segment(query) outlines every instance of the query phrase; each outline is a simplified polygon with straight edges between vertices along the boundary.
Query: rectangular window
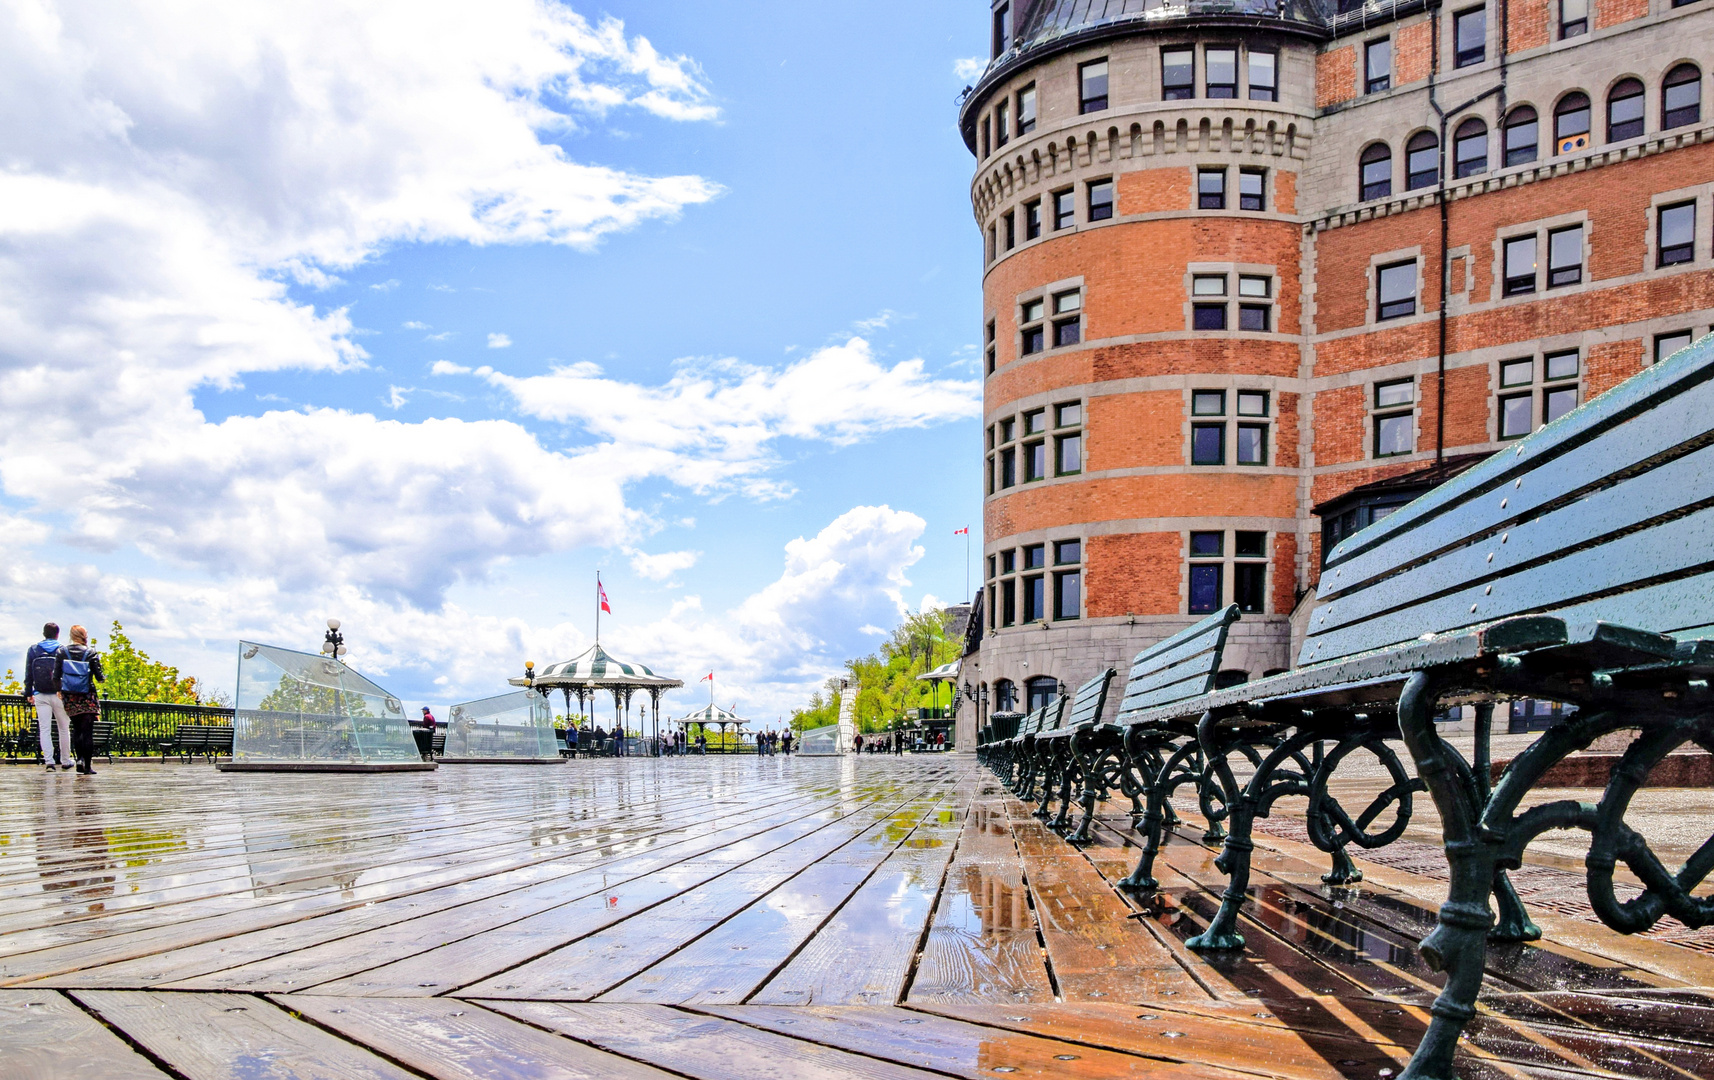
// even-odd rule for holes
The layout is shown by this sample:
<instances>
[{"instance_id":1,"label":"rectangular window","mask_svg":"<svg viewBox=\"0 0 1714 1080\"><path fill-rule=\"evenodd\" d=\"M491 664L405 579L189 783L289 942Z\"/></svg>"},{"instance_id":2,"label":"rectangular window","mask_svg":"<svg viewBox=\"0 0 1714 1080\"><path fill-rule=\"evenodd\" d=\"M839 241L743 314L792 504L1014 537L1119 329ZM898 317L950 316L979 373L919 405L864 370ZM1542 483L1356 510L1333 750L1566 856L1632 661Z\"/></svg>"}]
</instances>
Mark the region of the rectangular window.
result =
<instances>
[{"instance_id":1,"label":"rectangular window","mask_svg":"<svg viewBox=\"0 0 1714 1080\"><path fill-rule=\"evenodd\" d=\"M1580 355L1575 350L1547 355L1544 360L1544 381L1556 381L1578 377L1580 366Z\"/></svg>"},{"instance_id":2,"label":"rectangular window","mask_svg":"<svg viewBox=\"0 0 1714 1080\"><path fill-rule=\"evenodd\" d=\"M1227 279L1225 275L1193 275L1192 292L1194 296L1225 296L1227 291Z\"/></svg>"},{"instance_id":3,"label":"rectangular window","mask_svg":"<svg viewBox=\"0 0 1714 1080\"><path fill-rule=\"evenodd\" d=\"M1237 97L1237 50L1229 47L1206 47L1205 52L1205 94L1207 98L1229 99Z\"/></svg>"},{"instance_id":4,"label":"rectangular window","mask_svg":"<svg viewBox=\"0 0 1714 1080\"><path fill-rule=\"evenodd\" d=\"M1264 424L1237 424L1236 463L1242 465L1267 465L1267 438L1268 426Z\"/></svg>"},{"instance_id":5,"label":"rectangular window","mask_svg":"<svg viewBox=\"0 0 1714 1080\"><path fill-rule=\"evenodd\" d=\"M1534 377L1534 360L1529 358L1502 362L1500 366L1500 387L1505 388L1530 384Z\"/></svg>"},{"instance_id":6,"label":"rectangular window","mask_svg":"<svg viewBox=\"0 0 1714 1080\"><path fill-rule=\"evenodd\" d=\"M1013 573L1016 569L1016 553L1014 549L1008 549L1001 553L1001 573L1006 574Z\"/></svg>"},{"instance_id":7,"label":"rectangular window","mask_svg":"<svg viewBox=\"0 0 1714 1080\"><path fill-rule=\"evenodd\" d=\"M1081 585L1081 575L1079 571L1065 571L1054 574L1054 618L1059 620L1076 619L1080 618Z\"/></svg>"},{"instance_id":8,"label":"rectangular window","mask_svg":"<svg viewBox=\"0 0 1714 1080\"><path fill-rule=\"evenodd\" d=\"M1376 408L1380 409L1414 404L1414 380L1405 379L1376 384L1375 391Z\"/></svg>"},{"instance_id":9,"label":"rectangular window","mask_svg":"<svg viewBox=\"0 0 1714 1080\"><path fill-rule=\"evenodd\" d=\"M1081 472L1081 434L1058 436L1055 443L1055 459L1056 475L1071 475Z\"/></svg>"},{"instance_id":10,"label":"rectangular window","mask_svg":"<svg viewBox=\"0 0 1714 1080\"><path fill-rule=\"evenodd\" d=\"M1239 316L1238 327L1239 331L1268 332L1270 328L1269 323L1271 309L1270 305L1242 304L1239 307Z\"/></svg>"},{"instance_id":11,"label":"rectangular window","mask_svg":"<svg viewBox=\"0 0 1714 1080\"><path fill-rule=\"evenodd\" d=\"M1164 100L1187 100L1195 97L1195 79L1194 50L1188 47L1173 47L1162 50L1162 96Z\"/></svg>"},{"instance_id":12,"label":"rectangular window","mask_svg":"<svg viewBox=\"0 0 1714 1080\"><path fill-rule=\"evenodd\" d=\"M1113 182L1109 180L1101 180L1088 184L1088 221L1109 220L1113 215L1114 194Z\"/></svg>"},{"instance_id":13,"label":"rectangular window","mask_svg":"<svg viewBox=\"0 0 1714 1080\"><path fill-rule=\"evenodd\" d=\"M1411 453L1414 449L1414 411L1406 407L1415 405L1414 381L1408 379L1379 383L1375 387L1375 456L1380 457ZM1380 413L1384 409L1400 409L1404 411Z\"/></svg>"},{"instance_id":14,"label":"rectangular window","mask_svg":"<svg viewBox=\"0 0 1714 1080\"><path fill-rule=\"evenodd\" d=\"M1209 557L1221 557L1224 553L1224 532L1191 532L1190 537L1190 554L1192 558Z\"/></svg>"},{"instance_id":15,"label":"rectangular window","mask_svg":"<svg viewBox=\"0 0 1714 1080\"><path fill-rule=\"evenodd\" d=\"M1234 564L1233 589L1233 601L1244 613L1262 613L1265 607L1266 562L1238 562Z\"/></svg>"},{"instance_id":16,"label":"rectangular window","mask_svg":"<svg viewBox=\"0 0 1714 1080\"><path fill-rule=\"evenodd\" d=\"M1002 626L1011 626L1015 624L1016 618L1015 592L1012 580L1006 580L1001 583L1002 609Z\"/></svg>"},{"instance_id":17,"label":"rectangular window","mask_svg":"<svg viewBox=\"0 0 1714 1080\"><path fill-rule=\"evenodd\" d=\"M1074 564L1081 561L1081 541L1077 540L1057 541L1054 546L1054 561L1056 565Z\"/></svg>"},{"instance_id":18,"label":"rectangular window","mask_svg":"<svg viewBox=\"0 0 1714 1080\"><path fill-rule=\"evenodd\" d=\"M1015 434L1015 420L1009 418L1001 421L999 425L1000 435L1000 442L1004 444L1012 441Z\"/></svg>"},{"instance_id":19,"label":"rectangular window","mask_svg":"<svg viewBox=\"0 0 1714 1080\"><path fill-rule=\"evenodd\" d=\"M1501 398L1499 404L1499 435L1501 439L1509 439L1518 438L1529 434L1532 426L1533 394L1526 393Z\"/></svg>"},{"instance_id":20,"label":"rectangular window","mask_svg":"<svg viewBox=\"0 0 1714 1080\"><path fill-rule=\"evenodd\" d=\"M995 320L989 320L985 328L985 350L988 374L993 374L996 368L996 324ZM993 431L991 426L988 430L988 449L993 449L994 444Z\"/></svg>"},{"instance_id":21,"label":"rectangular window","mask_svg":"<svg viewBox=\"0 0 1714 1080\"><path fill-rule=\"evenodd\" d=\"M1039 324L1035 326L1024 328L1021 335L1021 354L1030 355L1042 351L1045 347L1045 328Z\"/></svg>"},{"instance_id":22,"label":"rectangular window","mask_svg":"<svg viewBox=\"0 0 1714 1080\"><path fill-rule=\"evenodd\" d=\"M1007 448L999 452L999 487L1003 489L1017 486L1015 449Z\"/></svg>"},{"instance_id":23,"label":"rectangular window","mask_svg":"<svg viewBox=\"0 0 1714 1080\"><path fill-rule=\"evenodd\" d=\"M1267 101L1278 101L1277 53L1271 51L1251 50L1248 54L1248 96L1250 100Z\"/></svg>"},{"instance_id":24,"label":"rectangular window","mask_svg":"<svg viewBox=\"0 0 1714 1080\"><path fill-rule=\"evenodd\" d=\"M1023 414L1024 436L1037 434L1045 430L1045 410L1038 409Z\"/></svg>"},{"instance_id":25,"label":"rectangular window","mask_svg":"<svg viewBox=\"0 0 1714 1080\"><path fill-rule=\"evenodd\" d=\"M1695 202L1685 202L1660 208L1658 218L1658 265L1662 267L1690 262L1694 260Z\"/></svg>"},{"instance_id":26,"label":"rectangular window","mask_svg":"<svg viewBox=\"0 0 1714 1080\"><path fill-rule=\"evenodd\" d=\"M1032 482L1044 479L1047 474L1047 454L1045 441L1025 443L1022 449L1024 462L1024 482Z\"/></svg>"},{"instance_id":27,"label":"rectangular window","mask_svg":"<svg viewBox=\"0 0 1714 1080\"><path fill-rule=\"evenodd\" d=\"M1006 251L1015 248L1016 238L1016 227L1015 212L1009 211L1002 217L1003 227L1004 244Z\"/></svg>"},{"instance_id":28,"label":"rectangular window","mask_svg":"<svg viewBox=\"0 0 1714 1080\"><path fill-rule=\"evenodd\" d=\"M1081 407L1080 403L1061 404L1056 407L1056 419L1055 426L1059 428L1081 425Z\"/></svg>"},{"instance_id":29,"label":"rectangular window","mask_svg":"<svg viewBox=\"0 0 1714 1080\"><path fill-rule=\"evenodd\" d=\"M1030 133L1035 129L1037 120L1037 93L1033 84L1019 91L1017 97L1017 132L1020 136Z\"/></svg>"},{"instance_id":30,"label":"rectangular window","mask_svg":"<svg viewBox=\"0 0 1714 1080\"><path fill-rule=\"evenodd\" d=\"M1080 112L1087 113L1103 110L1108 107L1108 61L1104 58L1080 65L1079 70L1080 96Z\"/></svg>"},{"instance_id":31,"label":"rectangular window","mask_svg":"<svg viewBox=\"0 0 1714 1080\"><path fill-rule=\"evenodd\" d=\"M1653 362L1658 363L1680 350L1691 344L1693 336L1691 331L1685 330L1656 336L1654 346Z\"/></svg>"},{"instance_id":32,"label":"rectangular window","mask_svg":"<svg viewBox=\"0 0 1714 1080\"><path fill-rule=\"evenodd\" d=\"M1560 37L1564 39L1584 34L1588 29L1588 0L1559 0L1560 22Z\"/></svg>"},{"instance_id":33,"label":"rectangular window","mask_svg":"<svg viewBox=\"0 0 1714 1080\"><path fill-rule=\"evenodd\" d=\"M1042 569L1046 564L1046 547L1042 544L1028 545L1021 549L1022 555L1022 569L1027 570Z\"/></svg>"},{"instance_id":34,"label":"rectangular window","mask_svg":"<svg viewBox=\"0 0 1714 1080\"><path fill-rule=\"evenodd\" d=\"M1475 7L1454 14L1455 67L1463 67L1481 63L1485 58L1486 30L1486 7Z\"/></svg>"},{"instance_id":35,"label":"rectangular window","mask_svg":"<svg viewBox=\"0 0 1714 1080\"><path fill-rule=\"evenodd\" d=\"M1080 326L1080 321L1077 317L1068 319L1058 320L1054 323L1054 347L1064 347L1077 344L1081 341Z\"/></svg>"},{"instance_id":36,"label":"rectangular window","mask_svg":"<svg viewBox=\"0 0 1714 1080\"><path fill-rule=\"evenodd\" d=\"M1575 385L1551 388L1543 390L1543 424L1550 423L1573 410L1578 404L1578 390Z\"/></svg>"},{"instance_id":37,"label":"rectangular window","mask_svg":"<svg viewBox=\"0 0 1714 1080\"><path fill-rule=\"evenodd\" d=\"M1041 200L1032 200L1024 205L1025 221L1025 240L1032 240L1040 237L1042 228Z\"/></svg>"},{"instance_id":38,"label":"rectangular window","mask_svg":"<svg viewBox=\"0 0 1714 1080\"><path fill-rule=\"evenodd\" d=\"M1241 558L1247 557L1266 558L1266 533L1258 531L1239 531L1234 534L1234 554Z\"/></svg>"},{"instance_id":39,"label":"rectangular window","mask_svg":"<svg viewBox=\"0 0 1714 1080\"><path fill-rule=\"evenodd\" d=\"M1264 417L1268 415L1269 394L1265 391L1238 391L1237 396L1237 415L1242 416L1251 416Z\"/></svg>"},{"instance_id":40,"label":"rectangular window","mask_svg":"<svg viewBox=\"0 0 1714 1080\"><path fill-rule=\"evenodd\" d=\"M1582 279L1582 225L1550 231L1548 235L1548 255L1547 284L1549 288L1579 283Z\"/></svg>"},{"instance_id":41,"label":"rectangular window","mask_svg":"<svg viewBox=\"0 0 1714 1080\"><path fill-rule=\"evenodd\" d=\"M1215 390L1199 390L1192 393L1192 416L1225 416L1225 391Z\"/></svg>"},{"instance_id":42,"label":"rectangular window","mask_svg":"<svg viewBox=\"0 0 1714 1080\"><path fill-rule=\"evenodd\" d=\"M981 149L982 157L985 158L991 153L991 122L989 118L984 117L981 122Z\"/></svg>"},{"instance_id":43,"label":"rectangular window","mask_svg":"<svg viewBox=\"0 0 1714 1080\"><path fill-rule=\"evenodd\" d=\"M1271 278L1257 275L1241 275L1239 279L1239 296L1249 298L1266 298L1271 296Z\"/></svg>"},{"instance_id":44,"label":"rectangular window","mask_svg":"<svg viewBox=\"0 0 1714 1080\"><path fill-rule=\"evenodd\" d=\"M1061 230L1072 227L1075 223L1075 191L1070 189L1053 194L1054 210L1054 229Z\"/></svg>"},{"instance_id":45,"label":"rectangular window","mask_svg":"<svg viewBox=\"0 0 1714 1080\"><path fill-rule=\"evenodd\" d=\"M1224 209L1226 204L1226 168L1203 168L1198 170L1198 208L1206 210L1215 210Z\"/></svg>"},{"instance_id":46,"label":"rectangular window","mask_svg":"<svg viewBox=\"0 0 1714 1080\"><path fill-rule=\"evenodd\" d=\"M1189 575L1190 594L1189 611L1197 614L1214 612L1222 606L1222 578L1223 563L1203 564L1191 563Z\"/></svg>"},{"instance_id":47,"label":"rectangular window","mask_svg":"<svg viewBox=\"0 0 1714 1080\"><path fill-rule=\"evenodd\" d=\"M987 231L985 246L985 262L992 263L997 255L996 225L990 225Z\"/></svg>"},{"instance_id":48,"label":"rectangular window","mask_svg":"<svg viewBox=\"0 0 1714 1080\"><path fill-rule=\"evenodd\" d=\"M1191 434L1192 464L1214 466L1225 464L1224 445L1225 423L1214 424L1193 424Z\"/></svg>"},{"instance_id":49,"label":"rectangular window","mask_svg":"<svg viewBox=\"0 0 1714 1080\"><path fill-rule=\"evenodd\" d=\"M1377 271L1377 320L1383 320L1412 315L1416 312L1417 268L1415 260L1380 266Z\"/></svg>"},{"instance_id":50,"label":"rectangular window","mask_svg":"<svg viewBox=\"0 0 1714 1080\"><path fill-rule=\"evenodd\" d=\"M1199 331L1222 331L1227 329L1227 305L1223 304L1198 303L1193 305L1193 329Z\"/></svg>"},{"instance_id":51,"label":"rectangular window","mask_svg":"<svg viewBox=\"0 0 1714 1080\"><path fill-rule=\"evenodd\" d=\"M1381 38L1367 43L1365 47L1365 92L1371 94L1389 90L1392 67L1392 44L1390 38Z\"/></svg>"},{"instance_id":52,"label":"rectangular window","mask_svg":"<svg viewBox=\"0 0 1714 1080\"><path fill-rule=\"evenodd\" d=\"M1012 29L1011 14L1009 4L1003 4L993 12L993 23L992 46L993 56L999 56L1010 48Z\"/></svg>"},{"instance_id":53,"label":"rectangular window","mask_svg":"<svg viewBox=\"0 0 1714 1080\"><path fill-rule=\"evenodd\" d=\"M995 148L1003 147L1009 140L1009 103L1003 100L995 108Z\"/></svg>"},{"instance_id":54,"label":"rectangular window","mask_svg":"<svg viewBox=\"0 0 1714 1080\"><path fill-rule=\"evenodd\" d=\"M1531 293L1536 290L1537 276L1536 236L1532 234L1506 239L1503 243L1503 294L1509 296Z\"/></svg>"},{"instance_id":55,"label":"rectangular window","mask_svg":"<svg viewBox=\"0 0 1714 1080\"><path fill-rule=\"evenodd\" d=\"M1239 173L1240 186L1239 191L1239 209L1249 211L1263 211L1265 207L1265 169L1242 168Z\"/></svg>"}]
</instances>

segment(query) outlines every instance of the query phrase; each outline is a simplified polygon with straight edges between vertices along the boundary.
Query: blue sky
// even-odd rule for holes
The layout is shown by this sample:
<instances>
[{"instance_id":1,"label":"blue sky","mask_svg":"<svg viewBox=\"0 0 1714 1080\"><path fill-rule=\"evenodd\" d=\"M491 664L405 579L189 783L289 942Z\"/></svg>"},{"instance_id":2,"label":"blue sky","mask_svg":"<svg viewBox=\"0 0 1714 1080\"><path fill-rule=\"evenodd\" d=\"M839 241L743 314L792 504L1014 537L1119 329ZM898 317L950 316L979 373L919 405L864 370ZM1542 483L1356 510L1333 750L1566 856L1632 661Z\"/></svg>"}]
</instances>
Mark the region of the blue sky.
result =
<instances>
[{"instance_id":1,"label":"blue sky","mask_svg":"<svg viewBox=\"0 0 1714 1080\"><path fill-rule=\"evenodd\" d=\"M225 688L238 636L313 648L326 615L344 617L356 661L405 698L444 703L495 692L525 659L556 660L588 643L596 568L615 606L603 643L693 682L712 666L729 696L766 718L778 715L925 595L951 602L965 592L964 525L978 524L978 246L966 197L970 160L955 131L956 62L983 49L982 5L618 4L599 8L506 0L475 22L463 6L307 4L286 13L186 9L98 21L69 6L53 21L0 26L9 116L32 108L41 119L0 134L11 213L0 214L0 387L41 422L0 438L1 631L19 656L41 620L123 621L144 647Z\"/></svg>"}]
</instances>

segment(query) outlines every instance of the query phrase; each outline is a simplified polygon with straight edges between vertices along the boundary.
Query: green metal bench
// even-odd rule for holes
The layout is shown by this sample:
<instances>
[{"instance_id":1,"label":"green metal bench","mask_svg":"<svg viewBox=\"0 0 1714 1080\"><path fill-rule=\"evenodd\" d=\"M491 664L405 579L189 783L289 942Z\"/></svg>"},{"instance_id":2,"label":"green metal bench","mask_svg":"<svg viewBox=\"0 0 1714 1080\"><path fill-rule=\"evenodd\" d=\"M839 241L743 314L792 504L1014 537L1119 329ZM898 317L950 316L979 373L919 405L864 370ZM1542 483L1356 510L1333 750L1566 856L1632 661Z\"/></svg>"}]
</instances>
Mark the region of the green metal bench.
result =
<instances>
[{"instance_id":1,"label":"green metal bench","mask_svg":"<svg viewBox=\"0 0 1714 1080\"><path fill-rule=\"evenodd\" d=\"M198 755L211 759L232 753L234 733L233 725L178 724L172 739L161 744L162 763L169 757L176 754L185 762Z\"/></svg>"},{"instance_id":2,"label":"green metal bench","mask_svg":"<svg viewBox=\"0 0 1714 1080\"><path fill-rule=\"evenodd\" d=\"M1235 921L1248 883L1251 822L1285 794L1308 795L1311 839L1324 848L1386 844L1403 831L1415 785L1383 741L1401 737L1442 817L1451 884L1437 927L1420 946L1430 965L1449 974L1428 1031L1402 1078L1451 1078L1458 1034L1473 1015L1489 940L1522 941L1540 937L1504 873L1520 866L1526 845L1546 830L1580 828L1592 833L1586 884L1595 915L1623 934L1644 931L1668 913L1692 928L1714 923L1714 898L1691 895L1714 868L1714 836L1677 873L1664 868L1622 817L1653 765L1687 742L1714 753L1714 550L1714 342L1707 338L1556 421L1340 544L1327 560L1298 670L1197 699L1199 742L1224 786L1236 792L1227 757L1233 747L1272 739L1272 747L1234 801L1220 866L1231 878L1214 923L1188 945L1205 950L1242 947ZM1600 736L1640 728L1596 805L1557 800L1519 812L1521 800L1550 767ZM1489 743L1493 704L1514 697L1562 701L1579 710L1543 733L1491 785ZM1380 755L1393 780L1360 815L1349 814L1326 789L1341 760L1360 748ZM1435 715L1457 703L1472 706L1476 731L1469 761L1436 731ZM1643 882L1644 893L1620 903L1612 877L1620 860ZM1393 824L1371 830L1377 818L1396 802ZM1324 740L1333 748L1311 760L1305 751Z\"/></svg>"},{"instance_id":3,"label":"green metal bench","mask_svg":"<svg viewBox=\"0 0 1714 1080\"><path fill-rule=\"evenodd\" d=\"M1038 814L1044 817L1056 789L1061 808L1050 826L1061 831L1068 828L1075 791L1081 796L1089 791L1084 762L1077 752L1076 741L1080 733L1096 725L1105 706L1108 688L1115 672L1109 667L1080 686L1067 702L1062 699L1057 723L1054 728L1037 736L1036 751L1043 763L1043 772L1046 779L1042 807ZM1094 809L1091 800L1084 815L1085 823ZM1077 790L1082 780L1082 791Z\"/></svg>"},{"instance_id":4,"label":"green metal bench","mask_svg":"<svg viewBox=\"0 0 1714 1080\"><path fill-rule=\"evenodd\" d=\"M1021 800L1028 801L1035 781L1031 756L1035 736L1039 730L1046 709L1039 708L1024 715L1018 720L1016 733L999 746L1002 780Z\"/></svg>"}]
</instances>

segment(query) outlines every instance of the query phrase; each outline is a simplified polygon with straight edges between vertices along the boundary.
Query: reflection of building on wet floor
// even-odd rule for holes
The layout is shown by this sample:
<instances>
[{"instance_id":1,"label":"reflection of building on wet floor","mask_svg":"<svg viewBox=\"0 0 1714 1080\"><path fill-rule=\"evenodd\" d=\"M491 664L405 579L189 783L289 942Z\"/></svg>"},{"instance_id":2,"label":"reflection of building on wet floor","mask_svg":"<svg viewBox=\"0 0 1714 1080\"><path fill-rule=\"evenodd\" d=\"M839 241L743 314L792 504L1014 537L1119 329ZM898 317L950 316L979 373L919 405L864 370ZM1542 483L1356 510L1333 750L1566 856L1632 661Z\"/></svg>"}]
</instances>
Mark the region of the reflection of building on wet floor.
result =
<instances>
[{"instance_id":1,"label":"reflection of building on wet floor","mask_svg":"<svg viewBox=\"0 0 1714 1080\"><path fill-rule=\"evenodd\" d=\"M502 766L387 776L234 775L170 765L116 763L94 786L57 776L0 791L0 1051L7 1076L91 1059L114 1077L165 1076L139 1049L184 1076L236 1075L235 1062L311 1076L491 1076L498 1060L528 1061L580 1075L730 1077L755 1075L1281 1077L1315 1080L1397 1073L1421 1034L1439 980L1415 951L1444 893L1444 857L1419 833L1359 860L1367 879L1357 888L1330 891L1289 799L1258 831L1255 888L1244 914L1245 954L1203 957L1183 946L1212 916L1222 886L1192 803L1156 866L1163 890L1142 902L1113 887L1135 862L1123 798L1100 808L1093 844L1080 852L1061 841L967 756L949 755L872 764L848 759L593 760L560 770ZM1693 936L1617 937L1560 893L1571 874L1548 858L1527 865L1518 886L1553 944L1497 947L1461 1076L1714 1076L1714 952ZM1644 795L1706 835L1714 795L1681 791Z\"/></svg>"}]
</instances>

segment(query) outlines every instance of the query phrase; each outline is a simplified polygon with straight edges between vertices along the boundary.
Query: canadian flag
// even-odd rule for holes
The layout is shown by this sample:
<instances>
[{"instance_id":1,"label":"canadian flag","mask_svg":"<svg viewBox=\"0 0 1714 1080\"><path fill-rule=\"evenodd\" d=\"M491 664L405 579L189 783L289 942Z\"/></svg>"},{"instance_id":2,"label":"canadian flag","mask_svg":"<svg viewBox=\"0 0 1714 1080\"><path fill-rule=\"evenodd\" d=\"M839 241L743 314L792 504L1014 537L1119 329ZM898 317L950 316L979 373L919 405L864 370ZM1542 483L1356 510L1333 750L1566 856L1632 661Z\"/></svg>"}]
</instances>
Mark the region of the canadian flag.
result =
<instances>
[{"instance_id":1,"label":"canadian flag","mask_svg":"<svg viewBox=\"0 0 1714 1080\"><path fill-rule=\"evenodd\" d=\"M611 609L609 605L608 598L601 583L598 580L598 598L600 610L611 614Z\"/></svg>"},{"instance_id":2,"label":"canadian flag","mask_svg":"<svg viewBox=\"0 0 1714 1080\"><path fill-rule=\"evenodd\" d=\"M969 535L969 526L954 531L953 535Z\"/></svg>"},{"instance_id":3,"label":"canadian flag","mask_svg":"<svg viewBox=\"0 0 1714 1080\"><path fill-rule=\"evenodd\" d=\"M714 673L712 671L701 679L698 681L712 681L714 677Z\"/></svg>"}]
</instances>

